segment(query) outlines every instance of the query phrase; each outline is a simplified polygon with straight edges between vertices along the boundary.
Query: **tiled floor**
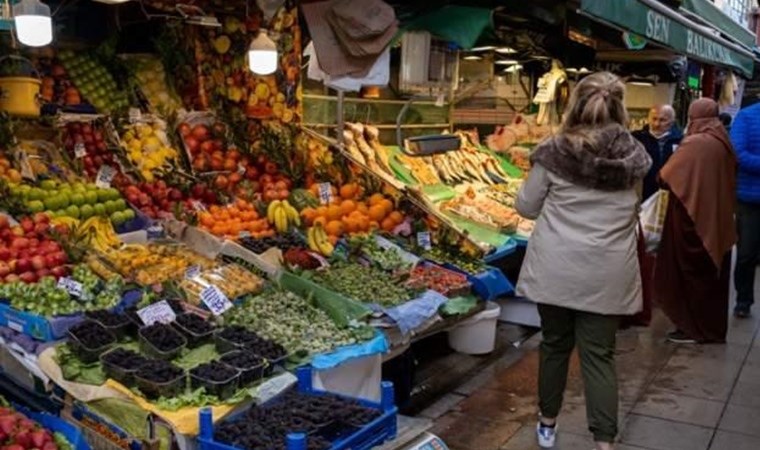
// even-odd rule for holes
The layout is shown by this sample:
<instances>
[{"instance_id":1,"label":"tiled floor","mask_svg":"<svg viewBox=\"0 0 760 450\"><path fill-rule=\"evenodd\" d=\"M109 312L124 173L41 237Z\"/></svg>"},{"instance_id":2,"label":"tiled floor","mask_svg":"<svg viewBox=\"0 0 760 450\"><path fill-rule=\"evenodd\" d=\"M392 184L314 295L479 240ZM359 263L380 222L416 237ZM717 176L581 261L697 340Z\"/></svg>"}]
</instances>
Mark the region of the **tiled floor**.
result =
<instances>
[{"instance_id":1,"label":"tiled floor","mask_svg":"<svg viewBox=\"0 0 760 450\"><path fill-rule=\"evenodd\" d=\"M754 308L755 318L743 320L730 319L728 343L724 345L680 346L667 343L664 337L671 324L658 311L650 328L619 332L617 364L620 393L620 431L617 450L760 450L760 339L757 335L760 322L760 305ZM536 336L523 347L507 354L503 360L464 387L446 396L420 414L435 419L433 432L442 437L452 450L538 450L535 442L537 349L540 336ZM577 358L573 360L563 410L559 418L560 433L556 449L561 450L591 450L594 446L586 424L584 399Z\"/></svg>"}]
</instances>

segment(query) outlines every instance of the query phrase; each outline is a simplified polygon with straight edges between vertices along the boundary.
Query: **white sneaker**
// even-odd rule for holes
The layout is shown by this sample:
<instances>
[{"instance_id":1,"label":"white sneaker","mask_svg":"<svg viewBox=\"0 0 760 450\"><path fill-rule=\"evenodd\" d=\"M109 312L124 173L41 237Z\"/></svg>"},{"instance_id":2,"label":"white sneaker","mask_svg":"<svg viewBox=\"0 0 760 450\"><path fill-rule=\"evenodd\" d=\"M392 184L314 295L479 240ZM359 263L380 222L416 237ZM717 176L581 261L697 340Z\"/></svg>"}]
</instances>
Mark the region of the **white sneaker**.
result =
<instances>
[{"instance_id":1,"label":"white sneaker","mask_svg":"<svg viewBox=\"0 0 760 450\"><path fill-rule=\"evenodd\" d=\"M558 426L556 422L554 427L543 426L539 420L536 427L536 431L538 443L541 448L553 448L555 444Z\"/></svg>"}]
</instances>

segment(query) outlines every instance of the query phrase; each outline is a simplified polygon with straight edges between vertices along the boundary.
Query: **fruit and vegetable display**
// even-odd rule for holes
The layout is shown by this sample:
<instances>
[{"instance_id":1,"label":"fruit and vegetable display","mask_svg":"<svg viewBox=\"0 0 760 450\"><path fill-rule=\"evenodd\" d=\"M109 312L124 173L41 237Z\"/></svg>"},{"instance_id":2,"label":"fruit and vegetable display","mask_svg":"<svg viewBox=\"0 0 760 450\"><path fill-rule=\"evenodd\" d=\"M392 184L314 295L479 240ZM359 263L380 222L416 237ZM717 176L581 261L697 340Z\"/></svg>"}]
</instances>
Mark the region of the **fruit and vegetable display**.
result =
<instances>
[{"instance_id":1,"label":"fruit and vegetable display","mask_svg":"<svg viewBox=\"0 0 760 450\"><path fill-rule=\"evenodd\" d=\"M169 86L167 74L164 67L159 58L152 55L131 55L127 58L133 69L133 73L136 80L142 93L146 98L153 112L168 114L178 110L181 106L180 101L173 89Z\"/></svg>"},{"instance_id":2,"label":"fruit and vegetable display","mask_svg":"<svg viewBox=\"0 0 760 450\"><path fill-rule=\"evenodd\" d=\"M147 182L153 182L157 171L168 171L175 170L179 162L179 152L173 147L167 135L167 125L164 120L156 118L139 123L128 125L121 135L121 145L129 160L139 172L141 177Z\"/></svg>"},{"instance_id":3,"label":"fruit and vegetable display","mask_svg":"<svg viewBox=\"0 0 760 450\"><path fill-rule=\"evenodd\" d=\"M246 294L250 294L259 292L263 286L264 281L256 275L235 264L228 264L223 266L210 269L201 272L195 276L188 277L181 281L179 285L186 295L189 302L196 305L201 303L201 293L210 286L216 286L229 299L235 299Z\"/></svg>"},{"instance_id":4,"label":"fruit and vegetable display","mask_svg":"<svg viewBox=\"0 0 760 450\"><path fill-rule=\"evenodd\" d=\"M167 361L161 360L149 360L140 366L134 375L137 387L144 396L149 399L157 399L160 397L172 397L177 395L185 390L186 374L184 370Z\"/></svg>"},{"instance_id":5,"label":"fruit and vegetable display","mask_svg":"<svg viewBox=\"0 0 760 450\"><path fill-rule=\"evenodd\" d=\"M42 425L32 420L26 415L7 406L0 406L0 447L4 450L75 450L72 445L63 434L46 428ZM4 399L0 397L1 403L5 404Z\"/></svg>"},{"instance_id":6,"label":"fruit and vegetable display","mask_svg":"<svg viewBox=\"0 0 760 450\"><path fill-rule=\"evenodd\" d=\"M96 360L112 345L116 342L116 338L99 323L91 320L86 320L81 323L69 329L70 344L79 355L83 362L91 362Z\"/></svg>"},{"instance_id":7,"label":"fruit and vegetable display","mask_svg":"<svg viewBox=\"0 0 760 450\"><path fill-rule=\"evenodd\" d=\"M228 312L224 317L229 323L250 328L263 337L282 344L290 354L311 355L331 350L340 346L354 344L367 337L361 330L338 327L328 314L316 306L309 300L291 292L272 289L259 295L249 297L245 302L233 311Z\"/></svg>"},{"instance_id":8,"label":"fruit and vegetable display","mask_svg":"<svg viewBox=\"0 0 760 450\"><path fill-rule=\"evenodd\" d=\"M278 248L285 251L295 248L299 248L304 246L305 242L302 236L294 232L289 233L279 234L271 237L255 238L252 236L246 236L239 239L240 244L251 251L257 254L262 254L272 248Z\"/></svg>"},{"instance_id":9,"label":"fruit and vegetable display","mask_svg":"<svg viewBox=\"0 0 760 450\"><path fill-rule=\"evenodd\" d=\"M58 56L66 71L75 84L82 96L100 112L104 113L113 112L125 109L129 106L129 99L125 90L119 88L114 78L102 64L96 60L94 56L86 52L76 52L68 50L60 51Z\"/></svg>"},{"instance_id":10,"label":"fruit and vegetable display","mask_svg":"<svg viewBox=\"0 0 760 450\"><path fill-rule=\"evenodd\" d=\"M157 180L152 182L141 182L137 183L126 181L117 187L129 204L135 207L150 219L170 218L183 214L196 215L199 205L216 205L219 200L217 193L207 187L206 183L195 183L191 188L184 190L177 187L171 187L163 180Z\"/></svg>"},{"instance_id":11,"label":"fruit and vegetable display","mask_svg":"<svg viewBox=\"0 0 760 450\"><path fill-rule=\"evenodd\" d=\"M200 365L190 370L191 389L204 388L207 393L215 396L221 400L225 400L233 395L238 388L239 382L239 371L219 361L211 361L211 362Z\"/></svg>"},{"instance_id":12,"label":"fruit and vegetable display","mask_svg":"<svg viewBox=\"0 0 760 450\"><path fill-rule=\"evenodd\" d=\"M328 235L336 238L357 233L366 233L372 230L382 229L387 232L391 232L406 219L404 214L395 209L394 201L380 193L375 193L365 199L361 199L361 190L357 184L346 184L338 189L333 188L332 202L321 206L304 208L300 214L307 226L321 224ZM319 185L313 185L310 189L315 196L319 197Z\"/></svg>"},{"instance_id":13,"label":"fruit and vegetable display","mask_svg":"<svg viewBox=\"0 0 760 450\"><path fill-rule=\"evenodd\" d=\"M118 170L117 155L110 149L117 144L108 137L113 126L108 119L98 118L87 121L70 121L63 123L61 141L68 156L76 165L80 165L88 179L94 179L102 165L108 165Z\"/></svg>"},{"instance_id":14,"label":"fruit and vegetable display","mask_svg":"<svg viewBox=\"0 0 760 450\"><path fill-rule=\"evenodd\" d=\"M412 269L409 280L405 284L412 289L425 290L429 289L440 293L448 297L454 297L468 294L470 290L470 285L466 276L460 273L451 271L433 264L419 264Z\"/></svg>"},{"instance_id":15,"label":"fruit and vegetable display","mask_svg":"<svg viewBox=\"0 0 760 450\"><path fill-rule=\"evenodd\" d=\"M287 356L287 352L285 348L279 344L271 340L267 339L252 331L247 326L239 325L233 325L225 327L216 334L216 348L221 353L225 353L236 350L247 350L261 357L271 364L275 363L279 363Z\"/></svg>"},{"instance_id":16,"label":"fruit and vegetable display","mask_svg":"<svg viewBox=\"0 0 760 450\"><path fill-rule=\"evenodd\" d=\"M304 275L317 283L348 297L364 303L373 303L388 307L396 306L414 298L416 293L413 289L405 288L399 279L395 279L389 273L377 268L351 263L339 262L332 265L326 270L319 270L311 272L304 272Z\"/></svg>"},{"instance_id":17,"label":"fruit and vegetable display","mask_svg":"<svg viewBox=\"0 0 760 450\"><path fill-rule=\"evenodd\" d=\"M141 343L145 342L155 349L164 354L172 354L176 352L186 345L186 341L179 332L177 332L171 325L160 323L156 323L150 326L142 327L139 331L139 335L141 339Z\"/></svg>"},{"instance_id":18,"label":"fruit and vegetable display","mask_svg":"<svg viewBox=\"0 0 760 450\"><path fill-rule=\"evenodd\" d=\"M80 105L83 97L70 78L58 57L53 52L42 55L36 59L35 64L39 71L42 78L42 85L40 91L40 95L45 103L71 107Z\"/></svg>"},{"instance_id":19,"label":"fruit and vegetable display","mask_svg":"<svg viewBox=\"0 0 760 450\"><path fill-rule=\"evenodd\" d=\"M68 262L68 257L58 242L51 237L49 218L44 214L37 213L32 217L23 217L17 226L11 226L7 217L0 215L0 283L35 283L38 279L50 276L56 279L68 274L70 269L65 266Z\"/></svg>"},{"instance_id":20,"label":"fruit and vegetable display","mask_svg":"<svg viewBox=\"0 0 760 450\"><path fill-rule=\"evenodd\" d=\"M22 175L17 169L13 168L12 164L8 157L3 154L0 158L0 178L1 178L11 183L20 183L22 180Z\"/></svg>"},{"instance_id":21,"label":"fruit and vegetable display","mask_svg":"<svg viewBox=\"0 0 760 450\"><path fill-rule=\"evenodd\" d=\"M270 223L266 217L260 217L253 204L240 199L233 203L222 207L213 205L207 210L199 213L199 222L202 228L217 236L231 240L235 240L247 234L256 239L267 237L273 237L276 232L271 228Z\"/></svg>"},{"instance_id":22,"label":"fruit and vegetable display","mask_svg":"<svg viewBox=\"0 0 760 450\"><path fill-rule=\"evenodd\" d=\"M185 246L174 243L151 243L149 244L132 244L103 252L100 256L106 263L124 277L132 280L141 285L150 285L168 280L179 279L185 276L186 270L193 265L205 270L214 266L214 262L193 251Z\"/></svg>"},{"instance_id":23,"label":"fruit and vegetable display","mask_svg":"<svg viewBox=\"0 0 760 450\"><path fill-rule=\"evenodd\" d=\"M468 257L460 253L456 253L448 250L442 247L434 247L423 253L423 257L439 264L450 264L470 274L477 274L482 272L488 268L482 260Z\"/></svg>"},{"instance_id":24,"label":"fruit and vegetable display","mask_svg":"<svg viewBox=\"0 0 760 450\"><path fill-rule=\"evenodd\" d=\"M311 395L290 391L267 403L255 406L233 419L225 421L215 427L214 440L242 449L284 448L287 434L299 432L307 435L307 445L309 449L327 450L332 446L331 442L345 436L370 423L381 416L381 411L360 405L358 402L334 395Z\"/></svg>"}]
</instances>

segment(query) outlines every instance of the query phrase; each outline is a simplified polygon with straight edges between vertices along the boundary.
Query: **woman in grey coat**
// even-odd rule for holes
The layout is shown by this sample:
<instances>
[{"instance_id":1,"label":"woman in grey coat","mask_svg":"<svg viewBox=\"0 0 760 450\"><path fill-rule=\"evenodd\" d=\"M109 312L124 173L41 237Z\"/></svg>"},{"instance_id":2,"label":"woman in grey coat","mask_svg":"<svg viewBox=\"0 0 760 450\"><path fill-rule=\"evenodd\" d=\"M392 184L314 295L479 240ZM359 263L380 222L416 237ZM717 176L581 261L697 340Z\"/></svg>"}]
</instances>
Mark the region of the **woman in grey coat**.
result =
<instances>
[{"instance_id":1,"label":"woman in grey coat","mask_svg":"<svg viewBox=\"0 0 760 450\"><path fill-rule=\"evenodd\" d=\"M537 425L537 437L541 447L550 449L554 445L571 352L577 344L586 393L588 423L598 450L612 449L617 433L617 384L614 361L615 337L620 316L634 314L642 308L642 294L637 252L637 230L641 183L652 162L644 148L626 129L627 115L624 105L624 84L613 74L604 72L587 76L574 88L560 133L539 144L531 156L533 167L519 194L516 207L522 216L536 221L518 283L518 293L538 303L543 335L540 351L539 390L540 421Z\"/></svg>"}]
</instances>

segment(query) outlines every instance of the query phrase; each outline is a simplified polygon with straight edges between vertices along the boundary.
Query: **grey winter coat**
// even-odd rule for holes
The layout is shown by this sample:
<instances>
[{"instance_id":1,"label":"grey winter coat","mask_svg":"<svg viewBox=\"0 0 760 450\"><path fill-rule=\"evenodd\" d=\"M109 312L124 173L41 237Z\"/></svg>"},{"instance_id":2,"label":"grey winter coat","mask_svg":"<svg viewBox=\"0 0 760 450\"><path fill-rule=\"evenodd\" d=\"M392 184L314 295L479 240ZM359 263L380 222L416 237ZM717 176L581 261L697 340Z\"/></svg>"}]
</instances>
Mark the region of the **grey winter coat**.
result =
<instances>
[{"instance_id":1,"label":"grey winter coat","mask_svg":"<svg viewBox=\"0 0 760 450\"><path fill-rule=\"evenodd\" d=\"M637 232L640 183L652 162L643 146L622 127L612 126L587 133L586 145L562 135L552 137L538 146L531 156L533 168L518 195L516 207L521 216L537 220L530 239L517 287L517 293L536 302L607 315L628 315L637 313L642 307L641 281L637 253Z\"/></svg>"}]
</instances>

